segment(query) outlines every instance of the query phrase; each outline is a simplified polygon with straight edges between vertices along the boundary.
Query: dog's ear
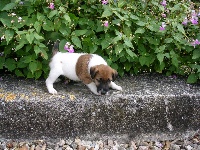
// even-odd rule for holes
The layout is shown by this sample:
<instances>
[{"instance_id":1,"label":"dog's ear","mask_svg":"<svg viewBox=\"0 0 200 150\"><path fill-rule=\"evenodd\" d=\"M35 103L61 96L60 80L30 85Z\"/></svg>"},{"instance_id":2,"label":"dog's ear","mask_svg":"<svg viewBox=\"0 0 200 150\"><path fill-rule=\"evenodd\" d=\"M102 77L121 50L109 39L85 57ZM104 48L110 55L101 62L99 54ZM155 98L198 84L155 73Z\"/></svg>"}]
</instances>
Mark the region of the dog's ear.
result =
<instances>
[{"instance_id":1,"label":"dog's ear","mask_svg":"<svg viewBox=\"0 0 200 150\"><path fill-rule=\"evenodd\" d=\"M96 75L99 71L97 67L91 67L90 70L90 75L92 79L94 79Z\"/></svg>"},{"instance_id":2,"label":"dog's ear","mask_svg":"<svg viewBox=\"0 0 200 150\"><path fill-rule=\"evenodd\" d=\"M112 77L112 81L116 81L115 80L118 75L117 71L113 69Z\"/></svg>"}]
</instances>

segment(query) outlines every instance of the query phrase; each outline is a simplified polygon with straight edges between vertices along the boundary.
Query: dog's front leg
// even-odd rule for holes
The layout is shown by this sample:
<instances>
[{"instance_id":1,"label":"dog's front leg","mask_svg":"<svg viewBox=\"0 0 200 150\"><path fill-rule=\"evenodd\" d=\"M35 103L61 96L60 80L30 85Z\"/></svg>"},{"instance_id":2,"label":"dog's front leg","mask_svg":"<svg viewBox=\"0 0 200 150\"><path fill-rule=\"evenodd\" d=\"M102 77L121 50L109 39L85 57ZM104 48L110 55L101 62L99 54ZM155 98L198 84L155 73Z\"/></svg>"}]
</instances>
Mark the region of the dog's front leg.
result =
<instances>
[{"instance_id":1,"label":"dog's front leg","mask_svg":"<svg viewBox=\"0 0 200 150\"><path fill-rule=\"evenodd\" d=\"M122 91L122 87L120 86L119 86L113 82L111 80L110 87L111 88L117 90Z\"/></svg>"},{"instance_id":2,"label":"dog's front leg","mask_svg":"<svg viewBox=\"0 0 200 150\"><path fill-rule=\"evenodd\" d=\"M94 94L99 95L101 94L97 92L97 88L94 82L90 82L92 83L86 84L87 86Z\"/></svg>"},{"instance_id":3,"label":"dog's front leg","mask_svg":"<svg viewBox=\"0 0 200 150\"><path fill-rule=\"evenodd\" d=\"M51 70L49 75L47 79L46 80L46 85L49 92L49 93L53 94L57 94L57 91L54 89L53 84L55 81L60 75L57 71L53 70Z\"/></svg>"}]
</instances>

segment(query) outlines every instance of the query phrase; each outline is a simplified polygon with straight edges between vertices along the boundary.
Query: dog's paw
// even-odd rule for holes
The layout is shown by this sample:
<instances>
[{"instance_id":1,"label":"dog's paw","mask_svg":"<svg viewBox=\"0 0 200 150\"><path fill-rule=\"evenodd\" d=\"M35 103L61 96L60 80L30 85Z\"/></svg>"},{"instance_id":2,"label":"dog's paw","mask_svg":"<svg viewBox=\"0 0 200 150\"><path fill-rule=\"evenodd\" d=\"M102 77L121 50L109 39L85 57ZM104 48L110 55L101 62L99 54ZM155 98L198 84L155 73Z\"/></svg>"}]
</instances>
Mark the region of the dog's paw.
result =
<instances>
[{"instance_id":1,"label":"dog's paw","mask_svg":"<svg viewBox=\"0 0 200 150\"><path fill-rule=\"evenodd\" d=\"M53 88L54 89L49 89L49 93L53 94L57 94L57 91Z\"/></svg>"},{"instance_id":2,"label":"dog's paw","mask_svg":"<svg viewBox=\"0 0 200 150\"><path fill-rule=\"evenodd\" d=\"M121 91L122 91L122 87L120 86L116 86L116 90Z\"/></svg>"}]
</instances>

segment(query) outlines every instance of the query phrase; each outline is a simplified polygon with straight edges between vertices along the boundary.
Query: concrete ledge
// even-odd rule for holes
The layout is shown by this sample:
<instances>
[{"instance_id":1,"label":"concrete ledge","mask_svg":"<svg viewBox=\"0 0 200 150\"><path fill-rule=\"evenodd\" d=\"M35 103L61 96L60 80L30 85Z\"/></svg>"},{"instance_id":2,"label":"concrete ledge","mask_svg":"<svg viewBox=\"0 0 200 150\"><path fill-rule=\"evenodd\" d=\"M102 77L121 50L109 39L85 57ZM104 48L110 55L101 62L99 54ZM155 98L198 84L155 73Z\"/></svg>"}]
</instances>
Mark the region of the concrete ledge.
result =
<instances>
[{"instance_id":1,"label":"concrete ledge","mask_svg":"<svg viewBox=\"0 0 200 150\"><path fill-rule=\"evenodd\" d=\"M144 75L125 77L117 80L117 83L123 87L124 91L122 92L111 91L109 95L105 96L95 96L81 83L76 83L67 85L61 82L54 84L59 94L57 95L50 95L47 91L45 85L44 80L37 80L21 79L8 76L2 76L3 80L0 83L0 137L11 138L28 138L47 137L51 138L70 137L99 134L97 136L106 135L126 135L129 137L134 137L144 133L168 133L183 132L189 130L197 130L200 125L200 88L199 84L193 85L186 84L184 79L163 76L158 74L144 74Z\"/></svg>"}]
</instances>

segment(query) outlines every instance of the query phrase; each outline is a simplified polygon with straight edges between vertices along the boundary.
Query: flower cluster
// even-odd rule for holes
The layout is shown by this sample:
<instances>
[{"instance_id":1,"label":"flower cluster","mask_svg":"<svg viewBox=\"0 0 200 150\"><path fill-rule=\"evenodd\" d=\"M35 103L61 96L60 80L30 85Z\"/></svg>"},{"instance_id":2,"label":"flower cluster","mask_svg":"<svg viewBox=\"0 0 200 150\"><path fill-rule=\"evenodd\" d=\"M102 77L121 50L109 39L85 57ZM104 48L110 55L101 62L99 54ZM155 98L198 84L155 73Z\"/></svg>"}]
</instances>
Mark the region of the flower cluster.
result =
<instances>
[{"instance_id":1,"label":"flower cluster","mask_svg":"<svg viewBox=\"0 0 200 150\"><path fill-rule=\"evenodd\" d=\"M188 18L186 16L185 18L182 23L182 24L186 26L190 20L190 22L194 25L197 25L198 23L198 17L200 17L200 8L198 13L197 14L195 10L192 10L191 13L190 17L189 21Z\"/></svg>"},{"instance_id":2,"label":"flower cluster","mask_svg":"<svg viewBox=\"0 0 200 150\"><path fill-rule=\"evenodd\" d=\"M167 4L166 0L162 0L160 3L165 9L167 12L167 7L166 9ZM161 32L162 31L165 30L166 24L167 23L163 22L162 23L160 27ZM166 14L164 13L163 13L160 15L164 18L166 18Z\"/></svg>"},{"instance_id":3,"label":"flower cluster","mask_svg":"<svg viewBox=\"0 0 200 150\"><path fill-rule=\"evenodd\" d=\"M64 47L64 49L68 51L69 53L73 53L74 52L74 48L73 47L75 46L72 45L68 42L67 42Z\"/></svg>"}]
</instances>

